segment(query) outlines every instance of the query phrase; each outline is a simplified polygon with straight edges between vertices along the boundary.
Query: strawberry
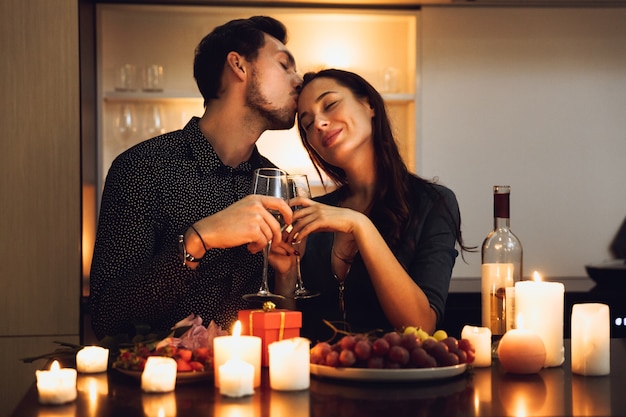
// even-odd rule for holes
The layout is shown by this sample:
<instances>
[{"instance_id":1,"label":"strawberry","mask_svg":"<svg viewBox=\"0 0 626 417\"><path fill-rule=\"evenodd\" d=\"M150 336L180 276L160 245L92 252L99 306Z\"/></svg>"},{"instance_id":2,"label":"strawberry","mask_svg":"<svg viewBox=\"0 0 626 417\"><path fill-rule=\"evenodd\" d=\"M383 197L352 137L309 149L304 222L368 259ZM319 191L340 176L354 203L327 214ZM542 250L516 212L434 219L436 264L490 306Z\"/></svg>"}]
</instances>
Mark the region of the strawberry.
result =
<instances>
[{"instance_id":1,"label":"strawberry","mask_svg":"<svg viewBox=\"0 0 626 417\"><path fill-rule=\"evenodd\" d=\"M192 352L190 349L182 348L177 350L177 357L187 362L191 361L192 357Z\"/></svg>"},{"instance_id":2,"label":"strawberry","mask_svg":"<svg viewBox=\"0 0 626 417\"><path fill-rule=\"evenodd\" d=\"M192 370L195 371L204 372L205 368L203 363L196 361L190 361L189 364Z\"/></svg>"},{"instance_id":3,"label":"strawberry","mask_svg":"<svg viewBox=\"0 0 626 417\"><path fill-rule=\"evenodd\" d=\"M210 353L209 348L207 347L199 347L194 350L194 352L195 360L199 362L206 362L209 357Z\"/></svg>"},{"instance_id":4,"label":"strawberry","mask_svg":"<svg viewBox=\"0 0 626 417\"><path fill-rule=\"evenodd\" d=\"M176 359L177 367L177 371L180 372L185 372L192 371L192 366L191 368L190 363L180 358L178 358Z\"/></svg>"}]
</instances>

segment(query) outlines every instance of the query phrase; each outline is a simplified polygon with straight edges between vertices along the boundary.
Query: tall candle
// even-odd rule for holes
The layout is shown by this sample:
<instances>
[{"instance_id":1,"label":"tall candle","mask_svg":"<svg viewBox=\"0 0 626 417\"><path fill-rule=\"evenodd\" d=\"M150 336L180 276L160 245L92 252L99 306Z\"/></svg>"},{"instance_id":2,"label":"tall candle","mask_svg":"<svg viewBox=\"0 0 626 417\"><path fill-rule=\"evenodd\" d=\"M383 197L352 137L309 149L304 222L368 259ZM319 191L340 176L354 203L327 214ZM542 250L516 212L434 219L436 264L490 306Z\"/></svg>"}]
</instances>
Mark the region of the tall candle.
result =
<instances>
[{"instance_id":1,"label":"tall candle","mask_svg":"<svg viewBox=\"0 0 626 417\"><path fill-rule=\"evenodd\" d=\"M268 344L270 385L273 390L292 391L308 389L310 384L310 341L305 338L298 337L272 343Z\"/></svg>"},{"instance_id":2,"label":"tall candle","mask_svg":"<svg viewBox=\"0 0 626 417\"><path fill-rule=\"evenodd\" d=\"M572 372L581 375L608 375L610 371L610 320L609 305L597 303L573 304L571 319L571 364Z\"/></svg>"},{"instance_id":3,"label":"tall candle","mask_svg":"<svg viewBox=\"0 0 626 417\"><path fill-rule=\"evenodd\" d=\"M491 332L489 328L485 327L480 327L465 325L462 330L460 338L469 340L475 350L475 359L471 366L480 367L487 367L491 366L492 361Z\"/></svg>"},{"instance_id":4,"label":"tall candle","mask_svg":"<svg viewBox=\"0 0 626 417\"><path fill-rule=\"evenodd\" d=\"M544 343L546 354L544 367L560 366L564 361L563 333L564 297L564 284L555 282L542 282L539 273L534 272L535 281L520 281L515 284L515 305L516 317L524 322L523 327L537 334Z\"/></svg>"},{"instance_id":5,"label":"tall candle","mask_svg":"<svg viewBox=\"0 0 626 417\"><path fill-rule=\"evenodd\" d=\"M253 366L254 370L254 388L259 387L261 382L261 365L262 341L260 337L254 336L241 336L241 323L237 321L233 329L232 336L221 336L215 337L213 341L214 357L214 385L219 388L220 384L219 372L220 373L219 367L227 362L230 358L238 358Z\"/></svg>"},{"instance_id":6,"label":"tall candle","mask_svg":"<svg viewBox=\"0 0 626 417\"><path fill-rule=\"evenodd\" d=\"M148 392L169 392L174 390L176 381L177 365L175 360L169 357L149 356L146 361L144 370L141 377L141 386L143 391Z\"/></svg>"},{"instance_id":7,"label":"tall candle","mask_svg":"<svg viewBox=\"0 0 626 417\"><path fill-rule=\"evenodd\" d=\"M238 358L232 358L219 367L219 390L222 395L230 397L241 397L254 394L254 367Z\"/></svg>"},{"instance_id":8,"label":"tall candle","mask_svg":"<svg viewBox=\"0 0 626 417\"><path fill-rule=\"evenodd\" d=\"M78 351L76 355L76 359L77 371L81 373L96 373L105 372L108 367L109 350L98 346L86 346Z\"/></svg>"},{"instance_id":9,"label":"tall candle","mask_svg":"<svg viewBox=\"0 0 626 417\"><path fill-rule=\"evenodd\" d=\"M75 400L77 396L77 370L70 368L61 368L58 361L55 360L51 365L50 370L36 370L36 376L39 402L42 404L64 404Z\"/></svg>"}]
</instances>

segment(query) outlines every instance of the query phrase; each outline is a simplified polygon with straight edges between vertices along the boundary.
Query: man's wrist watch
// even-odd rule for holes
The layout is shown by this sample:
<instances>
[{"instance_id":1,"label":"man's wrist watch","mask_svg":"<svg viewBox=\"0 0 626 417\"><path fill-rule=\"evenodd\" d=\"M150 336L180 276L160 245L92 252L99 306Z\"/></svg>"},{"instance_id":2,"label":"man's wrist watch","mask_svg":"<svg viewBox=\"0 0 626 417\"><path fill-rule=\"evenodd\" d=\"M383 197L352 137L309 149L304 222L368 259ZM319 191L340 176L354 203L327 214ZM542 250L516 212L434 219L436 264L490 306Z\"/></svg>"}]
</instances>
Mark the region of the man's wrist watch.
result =
<instances>
[{"instance_id":1,"label":"man's wrist watch","mask_svg":"<svg viewBox=\"0 0 626 417\"><path fill-rule=\"evenodd\" d=\"M183 236L182 234L178 236L178 239L179 253L182 258L183 267L184 265L185 267L187 262L200 262L201 258L197 258L192 255L186 251L185 243L184 238L184 234Z\"/></svg>"}]
</instances>

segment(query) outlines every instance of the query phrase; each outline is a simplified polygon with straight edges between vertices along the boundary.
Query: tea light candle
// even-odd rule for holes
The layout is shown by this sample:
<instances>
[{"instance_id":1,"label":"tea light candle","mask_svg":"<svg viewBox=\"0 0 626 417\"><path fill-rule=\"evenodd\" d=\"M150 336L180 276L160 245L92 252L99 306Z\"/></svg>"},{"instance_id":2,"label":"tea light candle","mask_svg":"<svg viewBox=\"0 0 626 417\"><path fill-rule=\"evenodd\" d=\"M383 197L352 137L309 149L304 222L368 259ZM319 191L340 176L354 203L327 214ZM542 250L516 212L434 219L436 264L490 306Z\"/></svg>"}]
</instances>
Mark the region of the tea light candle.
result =
<instances>
[{"instance_id":1,"label":"tea light candle","mask_svg":"<svg viewBox=\"0 0 626 417\"><path fill-rule=\"evenodd\" d=\"M177 365L175 360L169 357L149 356L146 361L144 370L141 376L141 386L143 391L148 392L170 392L174 390L176 381Z\"/></svg>"},{"instance_id":2,"label":"tea light candle","mask_svg":"<svg viewBox=\"0 0 626 417\"><path fill-rule=\"evenodd\" d=\"M219 388L220 384L220 379L219 377L220 371L219 367L224 364L230 359L237 358L253 366L254 370L254 388L259 387L261 382L261 365L262 341L260 337L254 336L241 336L241 324L238 320L234 326L232 336L221 336L215 337L213 341L214 357L214 386Z\"/></svg>"},{"instance_id":3,"label":"tea light candle","mask_svg":"<svg viewBox=\"0 0 626 417\"><path fill-rule=\"evenodd\" d=\"M272 343L268 344L270 385L273 390L292 391L308 389L310 384L310 341L305 338L298 337Z\"/></svg>"},{"instance_id":4,"label":"tea light candle","mask_svg":"<svg viewBox=\"0 0 626 417\"><path fill-rule=\"evenodd\" d=\"M513 329L506 332L501 339L498 346L498 358L505 370L511 373L522 374L531 374L539 372L543 367L546 357L546 350L542 339L535 333L529 330L523 329Z\"/></svg>"},{"instance_id":5,"label":"tea light candle","mask_svg":"<svg viewBox=\"0 0 626 417\"><path fill-rule=\"evenodd\" d=\"M105 372L108 367L109 350L98 346L86 346L77 352L76 357L76 363L78 372L83 373L96 373Z\"/></svg>"},{"instance_id":6,"label":"tea light candle","mask_svg":"<svg viewBox=\"0 0 626 417\"><path fill-rule=\"evenodd\" d=\"M51 365L50 370L36 370L37 385L39 400L40 404L64 404L75 400L77 396L76 379L77 381L77 370L70 368L61 368L58 361L55 360Z\"/></svg>"},{"instance_id":7,"label":"tea light candle","mask_svg":"<svg viewBox=\"0 0 626 417\"><path fill-rule=\"evenodd\" d=\"M219 367L219 390L222 395L230 397L241 397L254 394L254 369L253 365L247 363L237 358L232 358Z\"/></svg>"},{"instance_id":8,"label":"tea light candle","mask_svg":"<svg viewBox=\"0 0 626 417\"><path fill-rule=\"evenodd\" d=\"M461 338L469 340L475 350L475 361L470 365L477 367L487 367L491 366L492 357L491 348L491 337L492 335L490 329L486 327L481 327L466 325L462 328Z\"/></svg>"},{"instance_id":9,"label":"tea light candle","mask_svg":"<svg viewBox=\"0 0 626 417\"><path fill-rule=\"evenodd\" d=\"M572 372L581 375L608 375L610 371L610 320L609 305L597 303L573 304L571 319L571 364Z\"/></svg>"},{"instance_id":10,"label":"tea light candle","mask_svg":"<svg viewBox=\"0 0 626 417\"><path fill-rule=\"evenodd\" d=\"M516 317L524 322L523 328L534 332L542 339L546 352L544 367L560 366L564 361L563 332L564 325L563 321L564 307L564 284L555 282L542 282L539 274L534 272L534 281L520 281L515 284L515 305Z\"/></svg>"}]
</instances>

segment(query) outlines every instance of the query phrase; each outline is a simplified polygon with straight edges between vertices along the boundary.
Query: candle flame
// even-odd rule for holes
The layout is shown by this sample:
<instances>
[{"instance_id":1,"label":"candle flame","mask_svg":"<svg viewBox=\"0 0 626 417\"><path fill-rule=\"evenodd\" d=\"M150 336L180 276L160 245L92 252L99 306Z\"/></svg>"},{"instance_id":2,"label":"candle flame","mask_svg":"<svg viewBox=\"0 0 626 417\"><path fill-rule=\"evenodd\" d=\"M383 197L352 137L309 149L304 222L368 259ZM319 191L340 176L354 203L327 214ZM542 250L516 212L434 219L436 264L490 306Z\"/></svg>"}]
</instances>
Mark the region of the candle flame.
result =
<instances>
[{"instance_id":1,"label":"candle flame","mask_svg":"<svg viewBox=\"0 0 626 417\"><path fill-rule=\"evenodd\" d=\"M242 326L240 321L238 319L234 325L232 333L233 336L240 336L242 331Z\"/></svg>"},{"instance_id":2,"label":"candle flame","mask_svg":"<svg viewBox=\"0 0 626 417\"><path fill-rule=\"evenodd\" d=\"M536 271L534 271L533 276L533 280L536 282L541 282L542 280L542 278L540 274Z\"/></svg>"},{"instance_id":3,"label":"candle flame","mask_svg":"<svg viewBox=\"0 0 626 417\"><path fill-rule=\"evenodd\" d=\"M58 361L56 360L51 364L50 371L55 372L59 371L60 369L60 365Z\"/></svg>"}]
</instances>

